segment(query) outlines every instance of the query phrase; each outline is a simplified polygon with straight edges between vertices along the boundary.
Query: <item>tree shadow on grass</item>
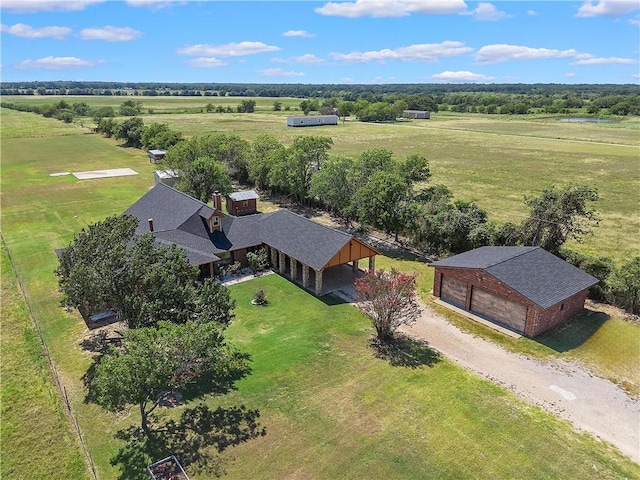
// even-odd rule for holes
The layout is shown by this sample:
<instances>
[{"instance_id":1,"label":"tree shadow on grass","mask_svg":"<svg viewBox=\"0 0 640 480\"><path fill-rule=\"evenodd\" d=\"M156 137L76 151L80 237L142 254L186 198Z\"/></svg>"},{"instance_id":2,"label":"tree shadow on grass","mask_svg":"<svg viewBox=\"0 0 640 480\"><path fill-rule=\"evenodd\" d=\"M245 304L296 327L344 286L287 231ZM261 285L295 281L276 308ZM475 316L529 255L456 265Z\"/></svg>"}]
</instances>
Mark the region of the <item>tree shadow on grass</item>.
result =
<instances>
[{"instance_id":1,"label":"tree shadow on grass","mask_svg":"<svg viewBox=\"0 0 640 480\"><path fill-rule=\"evenodd\" d=\"M266 434L266 429L258 423L260 411L247 409L244 405L225 408L219 407L213 410L205 405L201 404L183 411L179 421L171 420L161 427L155 430L148 436L138 427L133 426L118 432L115 437L127 443L110 459L111 465L120 467L119 480L147 480L146 466L170 455L175 455L187 473L218 477L224 474L222 460L219 454L229 448Z\"/></svg>"},{"instance_id":2,"label":"tree shadow on grass","mask_svg":"<svg viewBox=\"0 0 640 480\"><path fill-rule=\"evenodd\" d=\"M583 344L593 335L597 332L604 323L609 320L610 316L604 312L588 310L584 314L580 315L570 322L564 325L537 336L534 340L558 352L566 352L577 348Z\"/></svg>"},{"instance_id":3,"label":"tree shadow on grass","mask_svg":"<svg viewBox=\"0 0 640 480\"><path fill-rule=\"evenodd\" d=\"M389 361L390 365L394 366L416 368L423 366L432 367L440 361L441 357L440 353L435 350L431 349L426 341L420 341L403 334L397 334L394 338L386 342L380 342L376 339L372 340L371 345L374 350L376 357Z\"/></svg>"}]
</instances>

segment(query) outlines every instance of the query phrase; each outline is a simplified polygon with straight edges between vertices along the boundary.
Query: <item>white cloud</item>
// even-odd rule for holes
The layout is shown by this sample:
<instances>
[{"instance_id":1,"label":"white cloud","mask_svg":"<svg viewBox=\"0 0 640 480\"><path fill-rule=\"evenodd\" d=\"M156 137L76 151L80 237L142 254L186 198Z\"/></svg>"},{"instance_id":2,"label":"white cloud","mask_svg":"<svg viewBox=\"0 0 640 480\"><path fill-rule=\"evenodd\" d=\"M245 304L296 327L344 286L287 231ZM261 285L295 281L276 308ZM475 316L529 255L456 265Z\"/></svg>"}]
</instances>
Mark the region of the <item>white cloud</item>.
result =
<instances>
[{"instance_id":1,"label":"white cloud","mask_svg":"<svg viewBox=\"0 0 640 480\"><path fill-rule=\"evenodd\" d=\"M378 76L373 78L370 82L370 83L377 84L383 84L394 83L396 80L396 78L392 76L388 77L387 77Z\"/></svg>"},{"instance_id":2,"label":"white cloud","mask_svg":"<svg viewBox=\"0 0 640 480\"><path fill-rule=\"evenodd\" d=\"M200 68L215 68L224 66L228 65L228 63L213 57L200 57L198 58L192 59L185 62L187 64L193 67Z\"/></svg>"},{"instance_id":3,"label":"white cloud","mask_svg":"<svg viewBox=\"0 0 640 480\"><path fill-rule=\"evenodd\" d=\"M342 79L343 83L345 83L350 84L355 82L355 79L351 77L345 77Z\"/></svg>"},{"instance_id":4,"label":"white cloud","mask_svg":"<svg viewBox=\"0 0 640 480\"><path fill-rule=\"evenodd\" d=\"M325 63L325 60L317 57L313 54L306 54L294 57L282 58L273 58L272 61L279 63L296 64L300 63L305 64L315 65Z\"/></svg>"},{"instance_id":5,"label":"white cloud","mask_svg":"<svg viewBox=\"0 0 640 480\"><path fill-rule=\"evenodd\" d=\"M354 2L328 2L323 6L315 9L316 13L328 16L336 16L353 18L362 17L401 17L413 14L425 14L429 15L452 14L459 13L465 11L467 6L464 0L357 0Z\"/></svg>"},{"instance_id":6,"label":"white cloud","mask_svg":"<svg viewBox=\"0 0 640 480\"><path fill-rule=\"evenodd\" d=\"M489 3L480 3L476 9L463 13L466 15L473 15L476 20L483 21L496 21L504 19L510 17L506 12L498 10L493 4Z\"/></svg>"},{"instance_id":7,"label":"white cloud","mask_svg":"<svg viewBox=\"0 0 640 480\"><path fill-rule=\"evenodd\" d=\"M631 77L636 78L640 79L640 73L636 74L631 75L633 76Z\"/></svg>"},{"instance_id":8,"label":"white cloud","mask_svg":"<svg viewBox=\"0 0 640 480\"><path fill-rule=\"evenodd\" d=\"M629 23L635 26L640 27L640 16L637 16L637 17L629 19Z\"/></svg>"},{"instance_id":9,"label":"white cloud","mask_svg":"<svg viewBox=\"0 0 640 480\"><path fill-rule=\"evenodd\" d=\"M52 26L48 27L34 28L28 25L21 23L19 23L11 26L2 24L0 27L0 31L20 37L34 39L47 38L62 39L67 36L72 32L72 29L67 27Z\"/></svg>"},{"instance_id":10,"label":"white cloud","mask_svg":"<svg viewBox=\"0 0 640 480\"><path fill-rule=\"evenodd\" d=\"M563 50L540 48L534 48L523 46L503 44L496 44L492 45L482 46L474 56L477 61L482 64L495 63L499 63L508 61L541 59L564 58L580 58L589 57L589 54L581 53L573 49Z\"/></svg>"},{"instance_id":11,"label":"white cloud","mask_svg":"<svg viewBox=\"0 0 640 480\"><path fill-rule=\"evenodd\" d=\"M330 55L334 60L352 63L365 63L373 61L383 62L392 60L436 62L440 57L450 57L460 55L474 50L461 42L447 41L437 44L418 44L392 49L385 49L377 51L359 52L352 52L347 54L337 53L331 53Z\"/></svg>"},{"instance_id":12,"label":"white cloud","mask_svg":"<svg viewBox=\"0 0 640 480\"><path fill-rule=\"evenodd\" d=\"M276 77L300 77L306 75L302 72L288 71L283 70L279 68L268 68L270 69L259 70L258 73L263 76Z\"/></svg>"},{"instance_id":13,"label":"white cloud","mask_svg":"<svg viewBox=\"0 0 640 480\"><path fill-rule=\"evenodd\" d=\"M586 0L578 10L576 17L587 17L606 16L616 18L621 17L640 8L640 3L636 0L600 0L596 1Z\"/></svg>"},{"instance_id":14,"label":"white cloud","mask_svg":"<svg viewBox=\"0 0 640 480\"><path fill-rule=\"evenodd\" d=\"M216 45L200 44L184 47L177 50L177 53L181 55L199 56L212 57L219 57L242 56L282 50L276 46L267 45L261 42L256 42L244 41L239 43L230 43L222 45Z\"/></svg>"},{"instance_id":15,"label":"white cloud","mask_svg":"<svg viewBox=\"0 0 640 480\"><path fill-rule=\"evenodd\" d=\"M600 57L590 56L588 57L582 58L571 64L574 65L596 65L619 64L634 64L638 62L634 59L615 57Z\"/></svg>"},{"instance_id":16,"label":"white cloud","mask_svg":"<svg viewBox=\"0 0 640 480\"><path fill-rule=\"evenodd\" d=\"M570 78L574 78L576 77L576 73L572 72L567 72L565 75L565 77Z\"/></svg>"},{"instance_id":17,"label":"white cloud","mask_svg":"<svg viewBox=\"0 0 640 480\"><path fill-rule=\"evenodd\" d=\"M85 40L102 40L110 42L117 42L134 40L141 36L142 32L136 30L129 27L116 27L108 25L102 28L89 28L83 29L80 33L80 37Z\"/></svg>"},{"instance_id":18,"label":"white cloud","mask_svg":"<svg viewBox=\"0 0 640 480\"><path fill-rule=\"evenodd\" d=\"M532 10L529 10L526 12L528 16L538 16L538 13L536 11Z\"/></svg>"},{"instance_id":19,"label":"white cloud","mask_svg":"<svg viewBox=\"0 0 640 480\"><path fill-rule=\"evenodd\" d=\"M105 0L3 0L0 3L0 8L13 12L20 13L33 13L47 11L80 11L93 4L101 3Z\"/></svg>"},{"instance_id":20,"label":"white cloud","mask_svg":"<svg viewBox=\"0 0 640 480\"><path fill-rule=\"evenodd\" d=\"M315 37L315 34L308 32L304 30L290 30L288 31L283 33L283 36L290 37L295 37L310 38Z\"/></svg>"},{"instance_id":21,"label":"white cloud","mask_svg":"<svg viewBox=\"0 0 640 480\"><path fill-rule=\"evenodd\" d=\"M55 70L60 69L75 68L90 67L96 65L96 62L81 59L74 57L57 57L50 56L34 60L26 60L21 62L16 65L16 68L25 69L48 69Z\"/></svg>"},{"instance_id":22,"label":"white cloud","mask_svg":"<svg viewBox=\"0 0 640 480\"><path fill-rule=\"evenodd\" d=\"M479 74L473 73L469 71L445 71L439 74L435 74L431 77L437 80L449 83L453 83L484 82L489 82L495 79L495 77Z\"/></svg>"}]
</instances>

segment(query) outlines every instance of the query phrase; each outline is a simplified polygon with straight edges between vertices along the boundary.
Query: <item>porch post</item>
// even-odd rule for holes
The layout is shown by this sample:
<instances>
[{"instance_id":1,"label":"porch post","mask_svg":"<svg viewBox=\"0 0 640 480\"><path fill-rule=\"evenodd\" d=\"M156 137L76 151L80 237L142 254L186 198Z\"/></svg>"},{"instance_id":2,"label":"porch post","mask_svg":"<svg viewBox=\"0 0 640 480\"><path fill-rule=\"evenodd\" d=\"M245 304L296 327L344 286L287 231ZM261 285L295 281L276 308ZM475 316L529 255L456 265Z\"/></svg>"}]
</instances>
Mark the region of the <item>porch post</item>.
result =
<instances>
[{"instance_id":1,"label":"porch post","mask_svg":"<svg viewBox=\"0 0 640 480\"><path fill-rule=\"evenodd\" d=\"M295 283L297 280L297 260L292 257L290 257L291 272L291 278Z\"/></svg>"},{"instance_id":2,"label":"porch post","mask_svg":"<svg viewBox=\"0 0 640 480\"><path fill-rule=\"evenodd\" d=\"M353 260L352 265L352 269L355 273L358 269L358 265L359 261L356 259L357 260Z\"/></svg>"},{"instance_id":3,"label":"porch post","mask_svg":"<svg viewBox=\"0 0 640 480\"><path fill-rule=\"evenodd\" d=\"M375 256L370 256L369 259L369 269L371 273L374 273L375 271Z\"/></svg>"},{"instance_id":4,"label":"porch post","mask_svg":"<svg viewBox=\"0 0 640 480\"><path fill-rule=\"evenodd\" d=\"M302 268L302 283L304 288L308 288L309 284L309 266L303 263Z\"/></svg>"},{"instance_id":5,"label":"porch post","mask_svg":"<svg viewBox=\"0 0 640 480\"><path fill-rule=\"evenodd\" d=\"M269 247L270 251L271 263L273 267L273 268L277 268L278 259L277 258L277 252L275 248L270 246Z\"/></svg>"},{"instance_id":6,"label":"porch post","mask_svg":"<svg viewBox=\"0 0 640 480\"><path fill-rule=\"evenodd\" d=\"M284 253L280 251L279 254L279 272L280 274L284 274L286 265L285 256L285 254Z\"/></svg>"},{"instance_id":7,"label":"porch post","mask_svg":"<svg viewBox=\"0 0 640 480\"><path fill-rule=\"evenodd\" d=\"M209 273L211 278L215 277L214 276L214 263L213 261L209 263Z\"/></svg>"},{"instance_id":8,"label":"porch post","mask_svg":"<svg viewBox=\"0 0 640 480\"><path fill-rule=\"evenodd\" d=\"M323 271L324 270L320 269L315 271L316 276L315 277L315 292L318 296L322 294L323 285L323 281L322 277L323 275Z\"/></svg>"}]
</instances>

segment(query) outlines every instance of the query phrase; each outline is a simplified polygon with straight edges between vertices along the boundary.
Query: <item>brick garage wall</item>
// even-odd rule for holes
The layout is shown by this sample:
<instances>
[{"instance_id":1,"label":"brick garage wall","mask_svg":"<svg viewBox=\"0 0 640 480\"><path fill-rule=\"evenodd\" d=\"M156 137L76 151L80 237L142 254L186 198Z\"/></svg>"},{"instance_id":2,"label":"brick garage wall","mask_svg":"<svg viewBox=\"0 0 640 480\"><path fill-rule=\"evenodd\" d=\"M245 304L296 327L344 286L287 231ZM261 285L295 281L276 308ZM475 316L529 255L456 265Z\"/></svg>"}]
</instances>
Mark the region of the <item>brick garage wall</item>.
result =
<instances>
[{"instance_id":1,"label":"brick garage wall","mask_svg":"<svg viewBox=\"0 0 640 480\"><path fill-rule=\"evenodd\" d=\"M491 275L479 269L457 268L435 267L433 295L440 297L442 275L450 277L467 283L467 294L465 309L470 311L471 293L471 287L475 286L494 293L498 295L528 306L524 335L528 337L534 337L545 331L567 322L583 310L588 288L563 301L547 309L541 308L519 293L514 291ZM561 304L565 305L561 310Z\"/></svg>"},{"instance_id":2,"label":"brick garage wall","mask_svg":"<svg viewBox=\"0 0 640 480\"><path fill-rule=\"evenodd\" d=\"M563 324L567 322L584 310L584 304L587 297L588 288L578 293L555 305L544 310L538 308L532 318L527 320L527 327L525 333L527 337L534 337L548 330Z\"/></svg>"}]
</instances>

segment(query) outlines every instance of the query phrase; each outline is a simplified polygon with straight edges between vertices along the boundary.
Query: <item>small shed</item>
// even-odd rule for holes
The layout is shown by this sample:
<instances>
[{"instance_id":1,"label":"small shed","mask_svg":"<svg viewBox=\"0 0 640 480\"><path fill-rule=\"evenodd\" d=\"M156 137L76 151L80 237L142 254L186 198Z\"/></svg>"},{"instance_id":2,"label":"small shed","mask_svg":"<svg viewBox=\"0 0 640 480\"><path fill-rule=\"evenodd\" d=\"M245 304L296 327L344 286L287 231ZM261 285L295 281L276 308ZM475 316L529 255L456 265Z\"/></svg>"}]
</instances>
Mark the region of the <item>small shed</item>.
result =
<instances>
[{"instance_id":1,"label":"small shed","mask_svg":"<svg viewBox=\"0 0 640 480\"><path fill-rule=\"evenodd\" d=\"M598 283L597 279L539 247L489 247L476 249L435 262L431 264L435 269L433 294L445 302L529 337L534 337L550 329L565 323L583 310L589 288Z\"/></svg>"},{"instance_id":2,"label":"small shed","mask_svg":"<svg viewBox=\"0 0 640 480\"><path fill-rule=\"evenodd\" d=\"M159 163L163 160L166 155L166 150L152 149L147 152L151 163L155 163L155 164Z\"/></svg>"},{"instance_id":3,"label":"small shed","mask_svg":"<svg viewBox=\"0 0 640 480\"><path fill-rule=\"evenodd\" d=\"M311 115L307 116L287 116L287 126L298 127L312 126L329 125L338 125L338 115Z\"/></svg>"},{"instance_id":4,"label":"small shed","mask_svg":"<svg viewBox=\"0 0 640 480\"><path fill-rule=\"evenodd\" d=\"M240 216L257 213L257 201L259 197L257 193L253 190L248 190L246 191L235 192L228 195L226 199L226 208L228 213L235 216Z\"/></svg>"},{"instance_id":5,"label":"small shed","mask_svg":"<svg viewBox=\"0 0 640 480\"><path fill-rule=\"evenodd\" d=\"M158 170L154 171L154 184L156 185L160 183L171 186L174 186L180 178L180 174L179 170L167 169L169 170Z\"/></svg>"},{"instance_id":6,"label":"small shed","mask_svg":"<svg viewBox=\"0 0 640 480\"><path fill-rule=\"evenodd\" d=\"M430 113L429 111L417 110L404 110L402 114L403 119L404 118L419 119L430 119Z\"/></svg>"}]
</instances>

